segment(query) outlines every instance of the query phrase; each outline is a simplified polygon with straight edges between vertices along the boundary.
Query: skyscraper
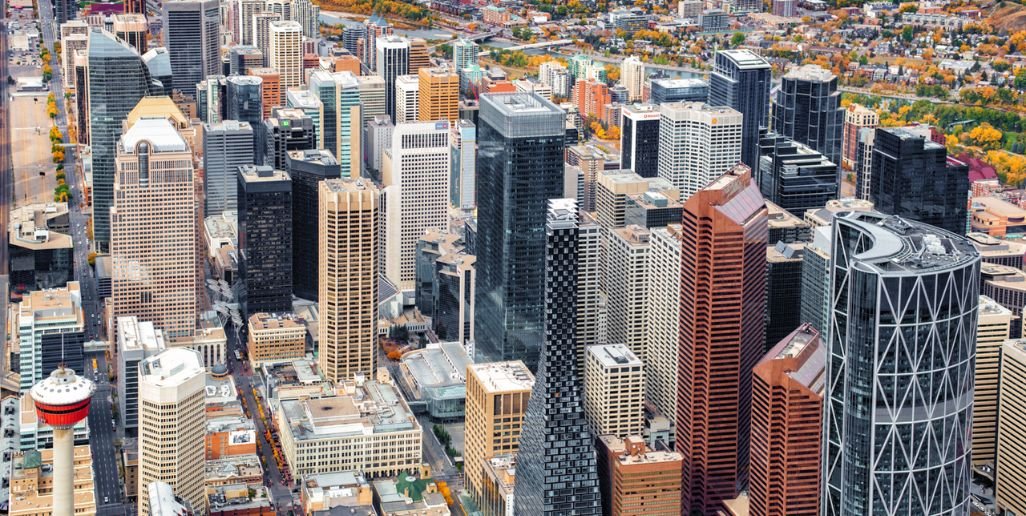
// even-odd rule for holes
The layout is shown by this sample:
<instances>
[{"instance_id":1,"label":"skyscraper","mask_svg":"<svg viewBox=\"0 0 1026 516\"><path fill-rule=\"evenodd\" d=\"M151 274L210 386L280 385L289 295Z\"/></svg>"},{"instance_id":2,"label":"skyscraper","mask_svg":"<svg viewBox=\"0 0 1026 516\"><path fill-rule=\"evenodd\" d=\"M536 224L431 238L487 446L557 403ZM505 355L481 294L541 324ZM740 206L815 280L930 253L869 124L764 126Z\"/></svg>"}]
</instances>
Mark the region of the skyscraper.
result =
<instances>
[{"instance_id":1,"label":"skyscraper","mask_svg":"<svg viewBox=\"0 0 1026 516\"><path fill-rule=\"evenodd\" d=\"M770 350L754 369L751 423L751 462L749 487L750 507L753 514L772 516L817 516L819 508L820 467L823 398L826 352L818 331L806 323L794 330Z\"/></svg>"},{"instance_id":2,"label":"skyscraper","mask_svg":"<svg viewBox=\"0 0 1026 516\"><path fill-rule=\"evenodd\" d=\"M966 213L969 188L968 181L968 167L963 163L947 156L945 147L903 128L881 128L876 130L873 148L871 182L870 186L871 198L877 210L932 225L957 234L965 234L967 222Z\"/></svg>"},{"instance_id":3,"label":"skyscraper","mask_svg":"<svg viewBox=\"0 0 1026 516\"><path fill-rule=\"evenodd\" d=\"M115 14L112 26L112 32L120 39L126 42L133 47L142 55L148 51L147 40L149 33L149 26L145 14L140 13L130 14ZM62 46L62 52L66 49Z\"/></svg>"},{"instance_id":4,"label":"skyscraper","mask_svg":"<svg viewBox=\"0 0 1026 516\"><path fill-rule=\"evenodd\" d=\"M427 230L446 230L448 225L450 162L449 125L447 121L398 124L394 129L391 146L383 157L382 176L387 207L384 224L385 275L403 291L412 291L415 278L415 254L417 242Z\"/></svg>"},{"instance_id":5,"label":"skyscraper","mask_svg":"<svg viewBox=\"0 0 1026 516\"><path fill-rule=\"evenodd\" d=\"M741 161L753 170L758 170L759 144L759 128L767 126L771 73L770 65L765 59L749 50L723 50L716 53L713 72L710 78L709 105L731 107L743 115L743 121L741 151Z\"/></svg>"},{"instance_id":6,"label":"skyscraper","mask_svg":"<svg viewBox=\"0 0 1026 516\"><path fill-rule=\"evenodd\" d=\"M1001 352L1004 342L1010 338L1010 329L1013 317L1012 312L986 296L980 296L977 335L972 430L972 458L974 466L986 465L992 467L996 464L996 446L998 427L999 388Z\"/></svg>"},{"instance_id":7,"label":"skyscraper","mask_svg":"<svg viewBox=\"0 0 1026 516\"><path fill-rule=\"evenodd\" d=\"M286 91L290 88L298 87L303 83L302 62L303 49L302 44L302 27L296 21L272 21L269 26L270 36L270 41L268 49L268 66L279 72L282 91ZM277 105L281 105L280 100Z\"/></svg>"},{"instance_id":8,"label":"skyscraper","mask_svg":"<svg viewBox=\"0 0 1026 516\"><path fill-rule=\"evenodd\" d=\"M162 331L154 326L152 322L140 321L134 316L124 316L117 322L117 365L118 369L117 386L119 412L122 416L122 425L127 429L137 429L139 422L139 363L148 357L162 352L166 346Z\"/></svg>"},{"instance_id":9,"label":"skyscraper","mask_svg":"<svg viewBox=\"0 0 1026 516\"><path fill-rule=\"evenodd\" d=\"M677 381L680 311L681 225L671 224L664 228L652 228L649 254L648 285L646 304L649 314L646 326L646 338L648 350L645 391L647 397L653 402L660 414L669 419L673 426L677 408ZM676 441L672 425L668 444L672 445Z\"/></svg>"},{"instance_id":10,"label":"skyscraper","mask_svg":"<svg viewBox=\"0 0 1026 516\"><path fill-rule=\"evenodd\" d=\"M362 179L333 179L319 183L319 301L321 305L318 322L319 341L318 364L325 377L335 382L353 379L358 373L368 378L374 373L374 358L376 345L378 306L378 262L380 202L379 193L372 183Z\"/></svg>"},{"instance_id":11,"label":"skyscraper","mask_svg":"<svg viewBox=\"0 0 1026 516\"><path fill-rule=\"evenodd\" d=\"M593 436L612 435L621 438L641 435L644 427L644 363L624 344L591 345L586 348L584 374L582 378L584 397L585 413Z\"/></svg>"},{"instance_id":12,"label":"skyscraper","mask_svg":"<svg viewBox=\"0 0 1026 516\"><path fill-rule=\"evenodd\" d=\"M480 104L478 144L478 205L485 208L478 211L478 231L475 249L478 258L477 317L476 324L479 356L491 359L523 359L531 369L537 367L539 345L542 340L544 308L544 271L545 243L543 232L546 200L561 197L563 189L563 153L565 137L565 114L560 108L536 94L482 94Z\"/></svg>"},{"instance_id":13,"label":"skyscraper","mask_svg":"<svg viewBox=\"0 0 1026 516\"><path fill-rule=\"evenodd\" d=\"M112 270L111 314L114 319L127 315L134 315L161 328L169 342L180 342L195 334L197 318L197 232L194 176L191 151L183 138L167 120L143 118L127 130L118 145L115 204L111 210L111 250Z\"/></svg>"},{"instance_id":14,"label":"skyscraper","mask_svg":"<svg viewBox=\"0 0 1026 516\"><path fill-rule=\"evenodd\" d=\"M389 36L376 39L376 65L375 70L378 76L382 77L385 82L385 113L391 116L393 120L397 121L395 100L396 90L396 77L408 74L410 44L409 40L396 36Z\"/></svg>"},{"instance_id":15,"label":"skyscraper","mask_svg":"<svg viewBox=\"0 0 1026 516\"><path fill-rule=\"evenodd\" d=\"M1026 382L1026 339L1014 339L1005 342L1002 346L1000 372L1000 395L999 404L1000 416L998 420L996 476L995 491L997 504L1000 508L1017 514L1026 511L1026 492L1022 487L1026 481L1026 461L1020 451L1026 435L1026 391L1023 386Z\"/></svg>"},{"instance_id":16,"label":"skyscraper","mask_svg":"<svg viewBox=\"0 0 1026 516\"><path fill-rule=\"evenodd\" d=\"M265 67L259 68L251 68L247 70L247 76L256 77L261 79L261 101L264 116L270 116L271 109L282 105L287 91L281 87L281 75L276 69Z\"/></svg>"},{"instance_id":17,"label":"skyscraper","mask_svg":"<svg viewBox=\"0 0 1026 516\"><path fill-rule=\"evenodd\" d=\"M264 56L262 66L269 66L270 56L270 26L271 22L283 20L280 14L268 11L254 13L252 25L253 34L252 38L254 46L256 46Z\"/></svg>"},{"instance_id":18,"label":"skyscraper","mask_svg":"<svg viewBox=\"0 0 1026 516\"><path fill-rule=\"evenodd\" d=\"M622 107L621 132L621 169L630 170L642 177L656 177L658 173L659 133L661 122L661 114L658 106L637 104L633 104Z\"/></svg>"},{"instance_id":19,"label":"skyscraper","mask_svg":"<svg viewBox=\"0 0 1026 516\"><path fill-rule=\"evenodd\" d=\"M257 76L231 76L226 79L226 119L247 122L251 128L253 134L252 163L263 164L266 148L265 135L262 129L264 116L263 102L264 98L263 91L264 82L262 78Z\"/></svg>"},{"instance_id":20,"label":"skyscraper","mask_svg":"<svg viewBox=\"0 0 1026 516\"><path fill-rule=\"evenodd\" d=\"M291 175L293 192L292 236L293 242L293 290L296 296L308 300L317 300L319 285L319 254L318 250L319 226L319 183L325 180L342 177L338 162L327 150L293 151L287 152L286 171Z\"/></svg>"},{"instance_id":21,"label":"skyscraper","mask_svg":"<svg viewBox=\"0 0 1026 516\"><path fill-rule=\"evenodd\" d=\"M839 170L841 159L841 147L844 112L840 105L840 92L837 88L838 80L833 73L817 65L805 65L793 69L783 76L780 87L776 90L772 116L772 127L773 131L811 148L825 156Z\"/></svg>"},{"instance_id":22,"label":"skyscraper","mask_svg":"<svg viewBox=\"0 0 1026 516\"><path fill-rule=\"evenodd\" d=\"M110 238L110 210L113 200L116 147L122 131L122 125L127 115L143 97L149 94L150 82L149 70L134 49L101 29L94 29L89 32L88 55L88 76L89 132L92 151L93 183L92 188L94 237L100 250L109 250Z\"/></svg>"},{"instance_id":23,"label":"skyscraper","mask_svg":"<svg viewBox=\"0 0 1026 516\"><path fill-rule=\"evenodd\" d=\"M685 201L682 229L678 403L676 417L676 448L684 457L683 514L709 514L717 510L723 500L734 498L747 473L751 400L751 371L763 353L767 237L768 227L766 207L747 167L739 164Z\"/></svg>"},{"instance_id":24,"label":"skyscraper","mask_svg":"<svg viewBox=\"0 0 1026 516\"><path fill-rule=\"evenodd\" d=\"M634 354L647 364L648 362L646 330L650 309L647 305L649 255L651 243L651 233L646 227L632 226L614 228L607 232L606 241L605 269L603 276L605 283L605 290L608 297L607 338L608 342L626 344Z\"/></svg>"},{"instance_id":25,"label":"skyscraper","mask_svg":"<svg viewBox=\"0 0 1026 516\"><path fill-rule=\"evenodd\" d=\"M163 4L163 10L166 44L171 60L173 88L191 96L195 96L197 83L209 76L220 73L220 14L218 1L212 0L169 0Z\"/></svg>"},{"instance_id":26,"label":"skyscraper","mask_svg":"<svg viewBox=\"0 0 1026 516\"><path fill-rule=\"evenodd\" d=\"M275 313L292 311L292 235L291 231L293 207L291 179L286 172L266 166L251 166L240 167L238 178L238 243L240 254L239 270L245 292L241 299L244 317L248 318L253 313L264 312Z\"/></svg>"},{"instance_id":27,"label":"skyscraper","mask_svg":"<svg viewBox=\"0 0 1026 516\"><path fill-rule=\"evenodd\" d=\"M459 75L445 67L439 68L422 68L418 71L419 91L419 108L418 121L435 121L444 120L454 123L459 119Z\"/></svg>"},{"instance_id":28,"label":"skyscraper","mask_svg":"<svg viewBox=\"0 0 1026 516\"><path fill-rule=\"evenodd\" d=\"M453 51L453 65L456 71L459 75L466 68L478 63L478 54L480 51L480 46L473 41L465 39L461 37L452 45Z\"/></svg>"},{"instance_id":29,"label":"skyscraper","mask_svg":"<svg viewBox=\"0 0 1026 516\"><path fill-rule=\"evenodd\" d=\"M476 184L477 146L477 128L473 122L464 119L460 119L451 124L452 132L450 139L452 150L451 162L452 172L450 181L451 205L463 210L473 210L476 206Z\"/></svg>"},{"instance_id":30,"label":"skyscraper","mask_svg":"<svg viewBox=\"0 0 1026 516\"><path fill-rule=\"evenodd\" d=\"M231 47L229 53L229 75L247 75L250 69L263 67L265 62L265 56L264 52L254 46L246 45L238 45Z\"/></svg>"},{"instance_id":31,"label":"skyscraper","mask_svg":"<svg viewBox=\"0 0 1026 516\"><path fill-rule=\"evenodd\" d=\"M253 37L253 27L254 15L262 12L266 3L265 0L238 0L235 2L233 31L235 38L240 44L247 45L255 45Z\"/></svg>"},{"instance_id":32,"label":"skyscraper","mask_svg":"<svg viewBox=\"0 0 1026 516\"><path fill-rule=\"evenodd\" d=\"M285 108L275 108L270 118L264 120L264 126L266 145L266 153L265 160L266 164L276 169L282 170L286 169L286 156L288 151L295 150L312 150L317 148L316 133L312 119L299 109Z\"/></svg>"},{"instance_id":33,"label":"skyscraper","mask_svg":"<svg viewBox=\"0 0 1026 516\"><path fill-rule=\"evenodd\" d=\"M499 455L517 453L526 410L534 381L534 377L523 363L519 361L471 364L467 371L467 388L465 428L465 475L468 488L475 499L480 499L483 476L483 465L487 460Z\"/></svg>"},{"instance_id":34,"label":"skyscraper","mask_svg":"<svg viewBox=\"0 0 1026 516\"><path fill-rule=\"evenodd\" d=\"M759 170L757 172L758 181L763 197L796 216L802 217L807 210L822 208L829 200L838 198L840 179L837 164L829 160L821 153L804 144L773 132L764 132L760 144Z\"/></svg>"},{"instance_id":35,"label":"skyscraper","mask_svg":"<svg viewBox=\"0 0 1026 516\"><path fill-rule=\"evenodd\" d=\"M644 69L644 65L640 59L633 55L626 58L621 62L620 68L621 72L620 75L621 82L628 91L628 102L634 102L642 100L642 92L645 78Z\"/></svg>"},{"instance_id":36,"label":"skyscraper","mask_svg":"<svg viewBox=\"0 0 1026 516\"><path fill-rule=\"evenodd\" d=\"M205 196L204 216L217 216L226 211L236 211L237 201L237 176L239 167L254 164L253 143L254 134L250 123L227 120L217 124L203 124L203 156Z\"/></svg>"},{"instance_id":37,"label":"skyscraper","mask_svg":"<svg viewBox=\"0 0 1026 516\"><path fill-rule=\"evenodd\" d=\"M661 118L659 132L658 161L658 175L680 190L680 199L685 200L736 165L741 158L745 123L742 114L728 107L713 107L700 103L669 103L660 106Z\"/></svg>"},{"instance_id":38,"label":"skyscraper","mask_svg":"<svg viewBox=\"0 0 1026 516\"><path fill-rule=\"evenodd\" d=\"M849 168L854 168L857 158L857 146L859 137L859 133L862 128L868 128L875 129L879 124L879 115L873 110L858 104L850 104L845 110L844 121L842 133L842 161L845 166Z\"/></svg>"},{"instance_id":39,"label":"skyscraper","mask_svg":"<svg viewBox=\"0 0 1026 516\"><path fill-rule=\"evenodd\" d=\"M322 130L319 136L323 142L323 148L331 152L337 159L345 176L355 178L360 176L361 165L363 101L356 76L349 72L330 73L321 69L312 73L309 80L310 91L320 100L323 106L321 124Z\"/></svg>"},{"instance_id":40,"label":"skyscraper","mask_svg":"<svg viewBox=\"0 0 1026 516\"><path fill-rule=\"evenodd\" d=\"M205 405L205 370L198 352L183 348L170 348L139 363L139 409L138 514L150 514L147 488L151 482L163 482L173 487L176 495L189 502L192 507L206 507L204 472L205 462L204 436L206 428Z\"/></svg>"},{"instance_id":41,"label":"skyscraper","mask_svg":"<svg viewBox=\"0 0 1026 516\"><path fill-rule=\"evenodd\" d=\"M964 514L970 512L971 450L971 426L980 263L979 254L968 241L951 233L917 222L873 212L853 212L833 217L832 301L827 364L822 506L820 515L904 513L925 515Z\"/></svg>"},{"instance_id":42,"label":"skyscraper","mask_svg":"<svg viewBox=\"0 0 1026 516\"><path fill-rule=\"evenodd\" d=\"M419 81L417 76L413 75L400 75L395 78L395 119L396 125L404 123L416 122L418 118L419 106Z\"/></svg>"},{"instance_id":43,"label":"skyscraper","mask_svg":"<svg viewBox=\"0 0 1026 516\"><path fill-rule=\"evenodd\" d=\"M543 294L545 309L544 322L545 346L540 358L535 381L526 414L518 456L517 479L515 489L515 513L539 515L601 515L601 503L595 453L584 416L582 384L578 369L576 346L576 295L578 222L576 203L571 199L553 199L548 204L543 271L545 275Z\"/></svg>"}]
</instances>

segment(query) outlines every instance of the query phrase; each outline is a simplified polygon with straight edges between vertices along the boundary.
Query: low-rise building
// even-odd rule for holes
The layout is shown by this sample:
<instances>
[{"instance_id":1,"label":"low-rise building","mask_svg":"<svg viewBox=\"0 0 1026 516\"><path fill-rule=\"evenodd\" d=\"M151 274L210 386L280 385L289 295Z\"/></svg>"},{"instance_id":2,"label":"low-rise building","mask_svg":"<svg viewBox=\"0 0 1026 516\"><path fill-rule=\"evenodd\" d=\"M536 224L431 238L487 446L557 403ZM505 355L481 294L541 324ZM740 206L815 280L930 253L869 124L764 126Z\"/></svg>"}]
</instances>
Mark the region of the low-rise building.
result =
<instances>
[{"instance_id":1,"label":"low-rise building","mask_svg":"<svg viewBox=\"0 0 1026 516\"><path fill-rule=\"evenodd\" d=\"M447 516L451 514L446 501L435 482L430 476L430 472L427 465L420 465L419 468L414 468L409 471L400 473L397 479L386 478L373 482L376 503L382 516Z\"/></svg>"},{"instance_id":2,"label":"low-rise building","mask_svg":"<svg viewBox=\"0 0 1026 516\"><path fill-rule=\"evenodd\" d=\"M599 478L605 506L609 508L611 515L646 514L678 514L681 497L683 455L676 452L650 450L640 436L621 438L604 434L597 439L598 449Z\"/></svg>"},{"instance_id":3,"label":"low-rise building","mask_svg":"<svg viewBox=\"0 0 1026 516\"><path fill-rule=\"evenodd\" d=\"M294 476L353 470L361 471L370 476L395 475L419 466L422 452L422 428L396 387L381 382L358 379L341 385L338 395L328 397L278 401L275 417L285 458Z\"/></svg>"},{"instance_id":4,"label":"low-rise building","mask_svg":"<svg viewBox=\"0 0 1026 516\"><path fill-rule=\"evenodd\" d=\"M54 476L53 467L53 449L36 450L14 453L11 464L10 495L8 514L12 516L48 516L52 513ZM91 453L89 445L79 445L74 447L73 466L73 490L75 515L96 515L96 505Z\"/></svg>"},{"instance_id":5,"label":"low-rise building","mask_svg":"<svg viewBox=\"0 0 1026 516\"><path fill-rule=\"evenodd\" d=\"M231 415L223 415L213 418L208 417L205 442L206 450L206 457L208 461L221 459L229 457L254 455L257 451L256 428L253 421L245 416Z\"/></svg>"},{"instance_id":6,"label":"low-rise building","mask_svg":"<svg viewBox=\"0 0 1026 516\"><path fill-rule=\"evenodd\" d=\"M207 460L205 466L205 484L209 492L210 488L237 485L244 485L256 488L263 485L263 470L259 456L254 453L235 456L214 460Z\"/></svg>"},{"instance_id":7,"label":"low-rise building","mask_svg":"<svg viewBox=\"0 0 1026 516\"><path fill-rule=\"evenodd\" d=\"M306 352L306 328L303 322L293 314L289 313L278 314L256 313L249 318L247 344L249 360L254 370L266 363L272 363L283 362L303 358Z\"/></svg>"},{"instance_id":8,"label":"low-rise building","mask_svg":"<svg viewBox=\"0 0 1026 516\"><path fill-rule=\"evenodd\" d=\"M336 508L342 508L344 514L352 516L377 516L374 506L374 494L370 485L362 473L354 471L309 475L302 480L300 495L303 510L305 514L318 514L322 511L327 513Z\"/></svg>"},{"instance_id":9,"label":"low-rise building","mask_svg":"<svg viewBox=\"0 0 1026 516\"><path fill-rule=\"evenodd\" d=\"M265 397L271 401L271 409L275 409L275 401L293 400L303 398L317 398L335 395L335 387L319 370L316 361L305 359L299 359L287 363L265 364L261 370Z\"/></svg>"},{"instance_id":10,"label":"low-rise building","mask_svg":"<svg viewBox=\"0 0 1026 516\"><path fill-rule=\"evenodd\" d=\"M74 256L69 224L68 209L67 203L30 204L29 205L11 210L8 230L10 277L11 284L22 284L33 290L61 287L73 278Z\"/></svg>"},{"instance_id":11,"label":"low-rise building","mask_svg":"<svg viewBox=\"0 0 1026 516\"><path fill-rule=\"evenodd\" d=\"M466 399L466 376L467 366L473 362L460 342L445 342L434 344L428 344L426 348L409 352L402 356L400 366L402 380L412 396L410 405L418 413L418 406L422 406L425 412L438 421L463 419Z\"/></svg>"},{"instance_id":12,"label":"low-rise building","mask_svg":"<svg viewBox=\"0 0 1026 516\"><path fill-rule=\"evenodd\" d=\"M480 509L485 516L512 516L514 512L514 497L516 474L516 465L515 454L503 454L484 460L481 469L483 474L480 487L481 491L478 502Z\"/></svg>"},{"instance_id":13,"label":"low-rise building","mask_svg":"<svg viewBox=\"0 0 1026 516\"><path fill-rule=\"evenodd\" d=\"M1026 210L1005 200L995 197L977 197L972 200L970 225L972 231L984 233L994 237L1002 237L1016 235L1020 235L1026 231Z\"/></svg>"}]
</instances>

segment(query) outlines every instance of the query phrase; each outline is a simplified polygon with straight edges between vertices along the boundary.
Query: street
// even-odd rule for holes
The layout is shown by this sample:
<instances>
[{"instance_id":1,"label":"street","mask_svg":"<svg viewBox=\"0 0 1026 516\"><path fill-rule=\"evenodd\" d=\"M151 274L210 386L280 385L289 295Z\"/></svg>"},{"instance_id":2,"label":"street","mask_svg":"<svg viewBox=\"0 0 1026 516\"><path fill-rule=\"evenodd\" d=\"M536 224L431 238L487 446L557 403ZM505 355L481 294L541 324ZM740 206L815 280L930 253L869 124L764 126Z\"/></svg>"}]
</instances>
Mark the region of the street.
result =
<instances>
[{"instance_id":1,"label":"street","mask_svg":"<svg viewBox=\"0 0 1026 516\"><path fill-rule=\"evenodd\" d=\"M93 456L94 484L99 515L120 515L129 514L129 507L125 507L122 491L116 450L114 441L116 436L113 424L112 399L111 394L113 390L108 380L105 356L103 352L93 352L86 355L83 375L97 383L97 390L92 402L88 419L89 427L90 444ZM99 370L93 370L91 361L95 357Z\"/></svg>"}]
</instances>

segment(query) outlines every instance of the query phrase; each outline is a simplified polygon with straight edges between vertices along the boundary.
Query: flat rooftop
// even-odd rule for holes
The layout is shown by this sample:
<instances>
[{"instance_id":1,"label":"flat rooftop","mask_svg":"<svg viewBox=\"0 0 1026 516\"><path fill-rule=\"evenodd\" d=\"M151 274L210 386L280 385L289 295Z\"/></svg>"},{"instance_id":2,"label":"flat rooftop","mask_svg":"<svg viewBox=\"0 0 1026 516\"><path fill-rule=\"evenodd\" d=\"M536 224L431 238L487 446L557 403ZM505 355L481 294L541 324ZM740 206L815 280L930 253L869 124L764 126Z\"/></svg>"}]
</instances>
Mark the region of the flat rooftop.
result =
<instances>
[{"instance_id":1,"label":"flat rooftop","mask_svg":"<svg viewBox=\"0 0 1026 516\"><path fill-rule=\"evenodd\" d=\"M613 367L636 366L643 366L640 360L625 344L611 344L607 345L595 345L586 347L587 353L597 359L603 367L609 368Z\"/></svg>"},{"instance_id":2,"label":"flat rooftop","mask_svg":"<svg viewBox=\"0 0 1026 516\"><path fill-rule=\"evenodd\" d=\"M372 381L366 381L361 388L348 383L344 394L313 399L285 400L280 402L284 417L290 423L288 428L298 440L341 438L352 436L362 436L420 429L419 424L399 392L393 386Z\"/></svg>"},{"instance_id":3,"label":"flat rooftop","mask_svg":"<svg viewBox=\"0 0 1026 516\"><path fill-rule=\"evenodd\" d=\"M126 154L134 154L139 143L146 140L156 152L185 152L189 150L185 141L168 120L161 118L141 118L120 138L121 151Z\"/></svg>"},{"instance_id":4,"label":"flat rooftop","mask_svg":"<svg viewBox=\"0 0 1026 516\"><path fill-rule=\"evenodd\" d=\"M493 393L528 391L532 389L535 380L533 375L522 361L493 362L489 363L473 364L469 367L478 378L486 392Z\"/></svg>"},{"instance_id":5,"label":"flat rooftop","mask_svg":"<svg viewBox=\"0 0 1026 516\"><path fill-rule=\"evenodd\" d=\"M874 212L850 212L837 215L837 220L844 224L856 227L870 237L873 246L854 256L856 267L886 275L920 273L961 267L979 259L979 254L967 239L932 226L896 216L890 216Z\"/></svg>"}]
</instances>

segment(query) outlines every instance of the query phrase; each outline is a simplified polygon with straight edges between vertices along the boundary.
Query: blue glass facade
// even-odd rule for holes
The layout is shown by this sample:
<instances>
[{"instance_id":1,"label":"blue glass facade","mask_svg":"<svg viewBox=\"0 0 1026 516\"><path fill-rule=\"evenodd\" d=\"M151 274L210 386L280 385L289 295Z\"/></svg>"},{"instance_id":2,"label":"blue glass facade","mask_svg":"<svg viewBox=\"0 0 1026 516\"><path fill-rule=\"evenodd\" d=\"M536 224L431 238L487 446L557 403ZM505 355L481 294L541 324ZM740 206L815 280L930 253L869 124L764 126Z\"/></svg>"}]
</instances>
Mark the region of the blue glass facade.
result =
<instances>
[{"instance_id":1,"label":"blue glass facade","mask_svg":"<svg viewBox=\"0 0 1026 516\"><path fill-rule=\"evenodd\" d=\"M565 112L535 93L482 94L480 105L477 172L478 198L478 229L474 244L478 262L478 273L476 313L477 360L523 360L532 371L537 368L539 352L543 338L546 204L548 200L562 197Z\"/></svg>"}]
</instances>

